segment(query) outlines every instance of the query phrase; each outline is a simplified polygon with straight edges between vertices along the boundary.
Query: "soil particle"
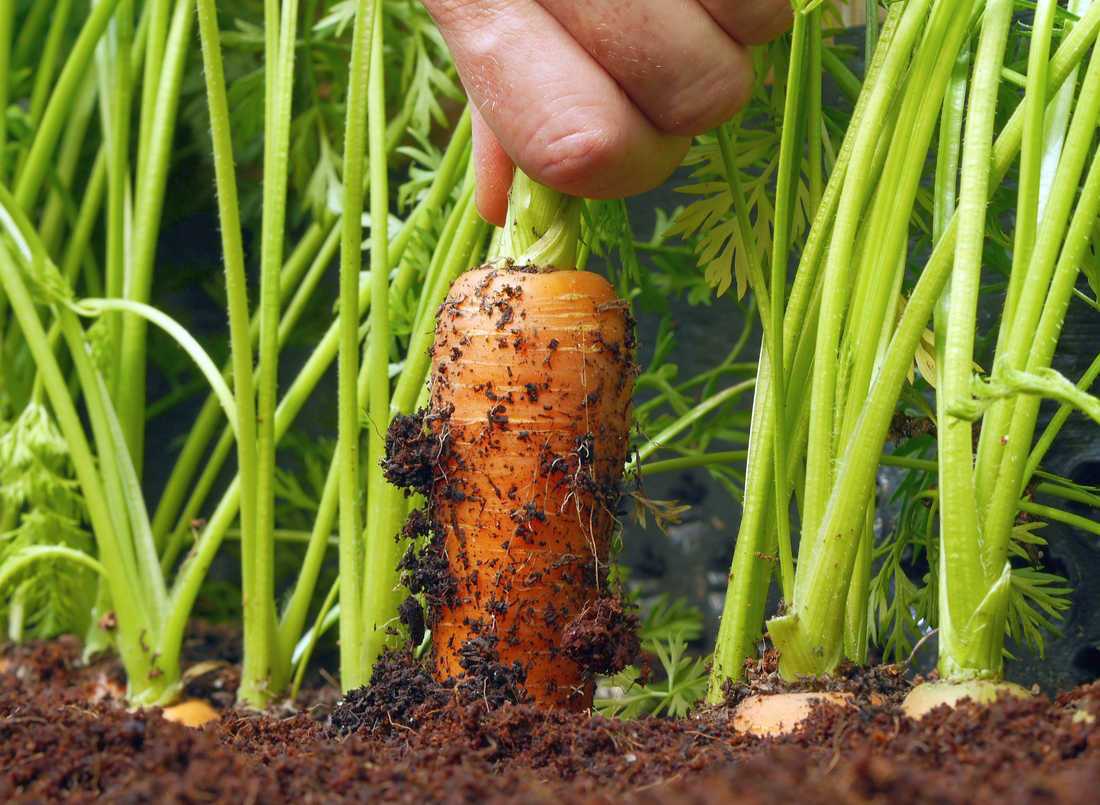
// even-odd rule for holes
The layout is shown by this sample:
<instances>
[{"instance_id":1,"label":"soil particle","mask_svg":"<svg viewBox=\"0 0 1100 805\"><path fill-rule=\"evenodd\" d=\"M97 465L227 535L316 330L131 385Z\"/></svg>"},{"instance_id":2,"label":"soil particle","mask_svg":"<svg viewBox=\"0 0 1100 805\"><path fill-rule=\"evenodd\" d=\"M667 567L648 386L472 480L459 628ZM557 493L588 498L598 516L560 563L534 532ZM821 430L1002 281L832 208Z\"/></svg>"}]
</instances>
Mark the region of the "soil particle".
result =
<instances>
[{"instance_id":1,"label":"soil particle","mask_svg":"<svg viewBox=\"0 0 1100 805\"><path fill-rule=\"evenodd\" d=\"M620 597L604 596L588 604L563 628L562 651L586 670L598 674L609 675L620 671L635 660L641 647L638 635L638 617L636 613L625 609Z\"/></svg>"},{"instance_id":2,"label":"soil particle","mask_svg":"<svg viewBox=\"0 0 1100 805\"><path fill-rule=\"evenodd\" d=\"M405 625L408 630L411 644L417 647L423 640L426 629L425 615L419 600L414 596L408 596L398 607L399 620Z\"/></svg>"},{"instance_id":3,"label":"soil particle","mask_svg":"<svg viewBox=\"0 0 1100 805\"><path fill-rule=\"evenodd\" d=\"M889 704L852 710L821 706L794 735L764 740L736 733L724 707L689 718L620 720L511 704L488 710L482 700L463 702L440 697L427 672L406 654L375 670L376 703L383 687L390 692L374 710L355 694L357 721L345 702L340 723L321 706L305 712L259 714L231 711L199 731L165 721L156 710L131 713L114 701L88 701L89 669L79 667L75 641L56 641L0 651L0 733L0 801L22 803L64 800L78 802L459 802L818 803L1093 803L1100 771L1100 684L1080 688L1057 699L1004 700L986 709L967 704L954 711L941 709L914 723Z\"/></svg>"}]
</instances>

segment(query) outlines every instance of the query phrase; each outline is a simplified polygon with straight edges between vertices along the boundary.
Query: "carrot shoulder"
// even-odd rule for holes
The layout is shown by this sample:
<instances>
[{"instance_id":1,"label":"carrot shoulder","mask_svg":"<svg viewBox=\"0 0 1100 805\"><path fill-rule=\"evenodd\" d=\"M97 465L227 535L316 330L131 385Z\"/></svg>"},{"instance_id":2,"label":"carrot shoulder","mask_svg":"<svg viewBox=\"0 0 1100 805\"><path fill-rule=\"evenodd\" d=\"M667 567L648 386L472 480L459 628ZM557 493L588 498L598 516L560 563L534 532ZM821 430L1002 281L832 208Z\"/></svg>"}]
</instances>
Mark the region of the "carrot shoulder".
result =
<instances>
[{"instance_id":1,"label":"carrot shoulder","mask_svg":"<svg viewBox=\"0 0 1100 805\"><path fill-rule=\"evenodd\" d=\"M581 667L562 653L562 631L605 587L608 555L628 441L629 411L634 376L632 324L626 309L606 279L588 272L484 268L465 273L455 284L439 315L432 365L430 422L438 438L449 446L436 470L431 495L432 519L440 532L456 591L433 618L434 667L440 680L461 675L462 648L472 639L484 638L495 644L502 665L519 664L527 693L536 703L580 709L591 705L592 683Z\"/></svg>"}]
</instances>

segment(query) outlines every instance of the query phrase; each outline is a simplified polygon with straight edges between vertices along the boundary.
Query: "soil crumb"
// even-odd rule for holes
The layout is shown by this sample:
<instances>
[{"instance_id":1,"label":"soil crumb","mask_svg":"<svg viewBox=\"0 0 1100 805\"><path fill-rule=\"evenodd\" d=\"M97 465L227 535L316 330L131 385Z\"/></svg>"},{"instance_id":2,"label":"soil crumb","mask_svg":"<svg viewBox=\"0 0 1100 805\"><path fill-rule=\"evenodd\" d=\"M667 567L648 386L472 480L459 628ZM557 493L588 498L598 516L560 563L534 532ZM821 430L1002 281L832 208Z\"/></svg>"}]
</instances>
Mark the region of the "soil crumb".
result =
<instances>
[{"instance_id":1,"label":"soil crumb","mask_svg":"<svg viewBox=\"0 0 1100 805\"><path fill-rule=\"evenodd\" d=\"M625 609L620 596L603 596L586 605L582 611L564 627L562 642L562 652L587 671L597 674L610 675L618 672L635 661L640 649L638 630L639 621L636 612Z\"/></svg>"}]
</instances>

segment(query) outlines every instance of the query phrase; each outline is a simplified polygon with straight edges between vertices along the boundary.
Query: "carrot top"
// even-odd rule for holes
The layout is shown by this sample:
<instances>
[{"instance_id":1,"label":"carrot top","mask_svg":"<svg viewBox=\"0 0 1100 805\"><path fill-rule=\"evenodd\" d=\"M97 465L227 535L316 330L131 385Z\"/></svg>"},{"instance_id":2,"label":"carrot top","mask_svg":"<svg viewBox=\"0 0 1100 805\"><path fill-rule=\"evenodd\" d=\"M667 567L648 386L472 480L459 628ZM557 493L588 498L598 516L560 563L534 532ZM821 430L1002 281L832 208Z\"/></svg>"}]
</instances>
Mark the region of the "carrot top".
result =
<instances>
[{"instance_id":1,"label":"carrot top","mask_svg":"<svg viewBox=\"0 0 1100 805\"><path fill-rule=\"evenodd\" d=\"M508 210L500 256L522 265L534 265L542 267L576 268L582 199L565 195L540 184L517 168L510 193Z\"/></svg>"}]
</instances>

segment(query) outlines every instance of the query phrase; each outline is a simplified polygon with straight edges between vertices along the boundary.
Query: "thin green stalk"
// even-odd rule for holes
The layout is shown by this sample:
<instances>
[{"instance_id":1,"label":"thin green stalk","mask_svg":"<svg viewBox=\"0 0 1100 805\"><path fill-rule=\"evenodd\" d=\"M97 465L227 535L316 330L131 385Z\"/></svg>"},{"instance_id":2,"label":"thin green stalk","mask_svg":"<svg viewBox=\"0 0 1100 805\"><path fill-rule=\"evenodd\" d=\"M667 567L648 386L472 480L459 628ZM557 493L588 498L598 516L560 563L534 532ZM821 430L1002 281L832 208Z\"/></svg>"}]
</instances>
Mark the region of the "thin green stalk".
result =
<instances>
[{"instance_id":1,"label":"thin green stalk","mask_svg":"<svg viewBox=\"0 0 1100 805\"><path fill-rule=\"evenodd\" d=\"M0 80L0 110L7 110L10 84L11 62L13 39L12 35L15 10L15 0L0 0L0 76L4 76L5 80ZM0 183L6 183L8 178L6 111L0 117Z\"/></svg>"},{"instance_id":2,"label":"thin green stalk","mask_svg":"<svg viewBox=\"0 0 1100 805\"><path fill-rule=\"evenodd\" d=\"M197 0L198 20L209 111L227 296L234 395L237 408L236 437L239 476L244 491L239 504L240 512L242 555L255 555L258 475L257 430L248 295L228 105L215 0ZM242 571L244 600L261 594L251 568L245 567Z\"/></svg>"},{"instance_id":3,"label":"thin green stalk","mask_svg":"<svg viewBox=\"0 0 1100 805\"><path fill-rule=\"evenodd\" d=\"M718 451L687 455L675 458L643 463L638 469L638 473L642 478L665 473L676 472L707 466L739 464L747 459L748 453L746 449L736 451Z\"/></svg>"},{"instance_id":4,"label":"thin green stalk","mask_svg":"<svg viewBox=\"0 0 1100 805\"><path fill-rule=\"evenodd\" d=\"M773 464L771 457L774 434L774 407L766 403L770 393L772 362L767 358L765 345L758 363L747 459L741 518L710 674L707 697L709 703L716 704L724 701L726 681L740 678L745 658L752 656L760 636L772 566L766 557L773 528L768 516L774 515L774 495L771 488Z\"/></svg>"},{"instance_id":5,"label":"thin green stalk","mask_svg":"<svg viewBox=\"0 0 1100 805\"><path fill-rule=\"evenodd\" d=\"M358 687L363 681L359 660L363 655L364 625L362 575L357 571L362 554L360 524L360 426L357 378L359 371L359 327L358 284L361 264L364 158L367 147L367 99L372 61L373 28L376 23L376 0L359 0L355 16L346 107L345 144L343 164L343 219L341 230L339 293L340 336L338 382L338 436L336 470L339 492L340 584L341 616L340 620L341 678L348 680L344 686ZM372 269L384 277L384 270L374 263L372 250ZM385 238L385 226L372 226L372 248L375 229L380 229Z\"/></svg>"},{"instance_id":6,"label":"thin green stalk","mask_svg":"<svg viewBox=\"0 0 1100 805\"><path fill-rule=\"evenodd\" d=\"M171 0L149 0L143 10L148 21L144 39L145 56L143 68L141 105L137 154L138 173L141 174L148 170L146 163L149 157L151 141L155 131L156 121L157 94L164 65L170 18Z\"/></svg>"},{"instance_id":7,"label":"thin green stalk","mask_svg":"<svg viewBox=\"0 0 1100 805\"><path fill-rule=\"evenodd\" d=\"M1059 5L1057 0L1038 0L1029 40L1028 75L1023 105L1024 127L1014 224L1014 236L1012 264L1001 323L998 331L993 372L993 377L999 377L1003 369L1009 340L1015 326L1016 312L1025 275L1033 253L1039 223L1046 119L1048 100L1048 66L1054 21ZM979 515L984 517L991 499L998 469L1003 453L1002 436L1010 422L1013 404L1010 399L996 403L985 415L978 448L976 486Z\"/></svg>"},{"instance_id":8,"label":"thin green stalk","mask_svg":"<svg viewBox=\"0 0 1100 805\"><path fill-rule=\"evenodd\" d=\"M1021 500L1018 505L1020 510L1036 517L1066 525L1095 535L1100 536L1100 524L1090 518L1070 513L1058 508L1035 503L1025 500Z\"/></svg>"},{"instance_id":9,"label":"thin green stalk","mask_svg":"<svg viewBox=\"0 0 1100 805\"><path fill-rule=\"evenodd\" d=\"M709 396L659 432L634 452L633 456L627 465L627 471L632 472L649 457L664 447L673 439L708 414L716 410L728 402L753 389L756 385L756 379L749 379L729 387L720 392Z\"/></svg>"},{"instance_id":10,"label":"thin green stalk","mask_svg":"<svg viewBox=\"0 0 1100 805\"><path fill-rule=\"evenodd\" d=\"M56 174L57 182L67 191L72 190L76 170L83 162L87 133L96 107L97 95L94 74L90 73L74 104L74 109L58 150ZM40 220L39 231L44 244L51 255L57 253L66 213L66 203L62 191L54 191L49 197ZM83 195L88 193L88 183L85 183ZM102 143L99 150L103 149Z\"/></svg>"},{"instance_id":11,"label":"thin green stalk","mask_svg":"<svg viewBox=\"0 0 1100 805\"><path fill-rule=\"evenodd\" d=\"M136 177L133 229L125 291L126 298L142 303L149 302L152 283L157 241L159 234L184 69L189 50L194 15L193 0L177 0L170 30L149 143L149 153ZM143 318L131 316L124 319L118 355L117 376L127 378L117 389L117 408L129 448L140 478L143 464L147 325Z\"/></svg>"},{"instance_id":12,"label":"thin green stalk","mask_svg":"<svg viewBox=\"0 0 1100 805\"><path fill-rule=\"evenodd\" d=\"M339 551L340 546L339 537L334 539L330 536L337 521L339 501L339 479L344 471L338 452L331 462L313 525L310 532L305 533L306 553L302 561L301 568L279 623L278 630L280 644L285 650L294 646L300 638L324 560L331 545L335 544ZM356 533L357 556L361 555L360 535ZM365 382L358 380L358 388L365 386ZM287 650L285 656L289 660L291 655ZM278 539L279 533L277 529L275 534Z\"/></svg>"},{"instance_id":13,"label":"thin green stalk","mask_svg":"<svg viewBox=\"0 0 1100 805\"><path fill-rule=\"evenodd\" d=\"M98 43L120 0L104 0L93 7L72 48L48 102L40 124L37 129L29 152L14 189L14 195L21 209L31 210L45 184L44 179L51 167L53 150L70 114L73 100L79 90Z\"/></svg>"},{"instance_id":14,"label":"thin green stalk","mask_svg":"<svg viewBox=\"0 0 1100 805\"><path fill-rule=\"evenodd\" d=\"M805 118L807 122L806 131L809 191L810 196L809 213L811 219L815 216L823 195L825 182L824 175L822 135L825 124L822 105L822 79L824 75L822 63L823 49L821 9L819 6L808 14L808 65L804 73L807 77Z\"/></svg>"},{"instance_id":15,"label":"thin green stalk","mask_svg":"<svg viewBox=\"0 0 1100 805\"><path fill-rule=\"evenodd\" d=\"M36 126L41 119L55 73L62 45L65 37L72 4L70 0L56 0L51 13L49 27L45 44L34 70L34 82L30 99L29 115L32 126ZM120 21L116 19L116 24L121 28Z\"/></svg>"},{"instance_id":16,"label":"thin green stalk","mask_svg":"<svg viewBox=\"0 0 1100 805\"><path fill-rule=\"evenodd\" d=\"M129 57L133 23L133 5L131 0L123 0L118 7L113 28L99 50L99 93L102 123L107 154L107 203L106 294L112 298L123 298L125 291L124 285L127 272L127 225L131 215L128 206L131 200L130 145L132 83ZM114 313L107 318L111 354L119 354L124 316ZM116 370L107 377L113 400L118 400L118 390L123 381Z\"/></svg>"},{"instance_id":17,"label":"thin green stalk","mask_svg":"<svg viewBox=\"0 0 1100 805\"><path fill-rule=\"evenodd\" d=\"M844 656L851 662L861 665L867 664L868 654L868 605L872 566L875 511L873 499L867 506L863 527L860 532L858 552L846 601L844 632Z\"/></svg>"},{"instance_id":18,"label":"thin green stalk","mask_svg":"<svg viewBox=\"0 0 1100 805\"><path fill-rule=\"evenodd\" d=\"M321 634L326 618L336 603L340 589L340 581L339 576L332 585L317 614L309 639L298 661L294 674L290 692L291 699L296 699L300 690L307 669L311 658Z\"/></svg>"},{"instance_id":19,"label":"thin green stalk","mask_svg":"<svg viewBox=\"0 0 1100 805\"><path fill-rule=\"evenodd\" d=\"M1037 483L1034 489L1034 495L1046 495L1082 504L1092 508L1100 508L1100 495L1075 486L1065 486L1060 483L1052 482Z\"/></svg>"},{"instance_id":20,"label":"thin green stalk","mask_svg":"<svg viewBox=\"0 0 1100 805\"><path fill-rule=\"evenodd\" d=\"M819 147L820 119L807 119L807 113L812 110L814 93L807 84L817 83L816 96L820 102L820 72L812 72L813 35L815 31L820 55L820 15L814 12L810 15L798 13L795 17L786 90L783 127L780 144L768 304L773 338L769 343L767 352L773 364L770 400L775 410L773 415L777 430L773 443L775 514L780 562L781 589L785 600L789 601L794 593L794 563L791 544L786 457L787 438L783 431L786 394L783 334L789 252L801 162L802 146L801 130L803 126L817 129ZM810 177L817 185L814 207L821 195L820 151L817 147L817 177ZM813 150L814 140L811 136L811 164L814 159Z\"/></svg>"},{"instance_id":21,"label":"thin green stalk","mask_svg":"<svg viewBox=\"0 0 1100 805\"><path fill-rule=\"evenodd\" d=\"M275 521L274 472L276 460L275 416L277 397L280 297L279 279L285 242L290 128L292 109L298 0L289 0L281 6L274 0L266 0L264 21L268 32L265 44L265 89L267 96L264 133L264 182L260 262L259 329L259 367L257 373L257 429L256 526L255 543L248 552L242 544L242 567L252 578L254 596L246 593L244 615L245 648L239 701L262 707L289 681L274 676L280 664L275 643L274 552L273 532Z\"/></svg>"},{"instance_id":22,"label":"thin green stalk","mask_svg":"<svg viewBox=\"0 0 1100 805\"><path fill-rule=\"evenodd\" d=\"M381 462L385 453L385 435L390 419L389 349L391 336L389 323L388 228L389 204L385 152L385 78L382 3L374 3L367 103L368 129L367 134L371 176L370 209L372 224L370 254L371 278L371 305L367 352L370 381L368 394L367 485L368 512L365 536L365 566L361 560L350 567L341 567L341 577L355 573L362 581L361 593L363 634L358 655L350 656L350 647L341 647L342 684L344 691L366 683L385 642L385 629L395 610L396 545L395 538L399 524L396 490L387 483L381 471ZM341 617L345 616L345 603L341 601ZM358 602L347 602L347 607L355 607Z\"/></svg>"},{"instance_id":23,"label":"thin green stalk","mask_svg":"<svg viewBox=\"0 0 1100 805\"><path fill-rule=\"evenodd\" d=\"M77 289L77 277L81 264L86 262L90 256L88 246L97 223L106 189L107 169L106 150L100 149L93 164L76 220L69 235L61 265L62 274L71 288ZM88 295L104 296L102 286L88 287L90 283L85 283L85 290Z\"/></svg>"},{"instance_id":24,"label":"thin green stalk","mask_svg":"<svg viewBox=\"0 0 1100 805\"><path fill-rule=\"evenodd\" d=\"M980 547L982 540L977 509L971 423L951 414L953 407L970 398L987 208L991 184L991 159L999 84L1013 11L1013 0L988 0L974 62L963 143L958 214L959 223L950 287L938 397L943 397L938 422L940 496L940 538L943 574L939 582L940 616L939 669L944 678L960 678L975 674L996 674L1001 667L1002 641L993 635L975 634L971 625L991 585L1001 576L1001 568L984 565Z\"/></svg>"},{"instance_id":25,"label":"thin green stalk","mask_svg":"<svg viewBox=\"0 0 1100 805\"><path fill-rule=\"evenodd\" d=\"M1028 457L1022 478L1025 486L1035 474L1046 454L1069 417L1074 411L1073 407L1067 404L1063 404L1058 409L1049 422ZM1100 354L1098 354L1077 384L1078 388L1087 392L1100 374Z\"/></svg>"}]
</instances>

